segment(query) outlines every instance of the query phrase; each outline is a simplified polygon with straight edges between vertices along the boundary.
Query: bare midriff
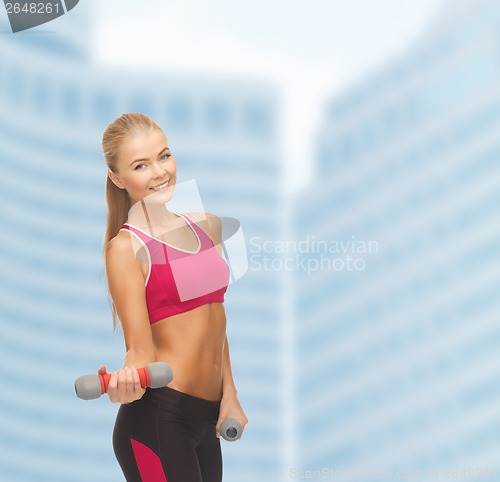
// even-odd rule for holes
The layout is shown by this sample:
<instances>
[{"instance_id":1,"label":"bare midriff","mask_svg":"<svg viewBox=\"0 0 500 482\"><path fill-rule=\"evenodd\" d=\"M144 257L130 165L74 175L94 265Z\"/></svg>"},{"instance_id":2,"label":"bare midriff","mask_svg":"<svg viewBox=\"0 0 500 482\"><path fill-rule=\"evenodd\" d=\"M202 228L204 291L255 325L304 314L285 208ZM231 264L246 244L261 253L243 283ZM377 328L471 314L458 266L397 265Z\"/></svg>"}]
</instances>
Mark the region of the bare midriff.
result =
<instances>
[{"instance_id":1,"label":"bare midriff","mask_svg":"<svg viewBox=\"0 0 500 482\"><path fill-rule=\"evenodd\" d=\"M209 400L220 400L222 396L223 356L226 331L226 318L223 303L215 302L203 305L189 311L168 317L151 325L157 360L169 363L173 372L173 379L167 386L180 391L201 398Z\"/></svg>"}]
</instances>

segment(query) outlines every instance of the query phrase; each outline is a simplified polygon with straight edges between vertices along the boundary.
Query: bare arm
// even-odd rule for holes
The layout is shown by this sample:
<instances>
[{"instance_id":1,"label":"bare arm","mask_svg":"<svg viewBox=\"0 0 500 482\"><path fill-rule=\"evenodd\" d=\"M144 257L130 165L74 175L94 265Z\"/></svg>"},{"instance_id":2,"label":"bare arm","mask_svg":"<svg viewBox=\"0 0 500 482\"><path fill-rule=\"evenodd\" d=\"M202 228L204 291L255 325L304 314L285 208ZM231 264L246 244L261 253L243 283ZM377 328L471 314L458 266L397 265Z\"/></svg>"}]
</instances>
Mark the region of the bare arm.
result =
<instances>
[{"instance_id":1,"label":"bare arm","mask_svg":"<svg viewBox=\"0 0 500 482\"><path fill-rule=\"evenodd\" d=\"M230 360L230 356L227 336L226 334L225 339L223 355L223 384L222 388L223 392L223 398L237 397L237 390L233 378Z\"/></svg>"},{"instance_id":2,"label":"bare arm","mask_svg":"<svg viewBox=\"0 0 500 482\"><path fill-rule=\"evenodd\" d=\"M226 334L224 347L223 360L223 391L220 408L219 417L216 426L216 433L217 437L220 437L220 425L225 419L232 418L239 420L243 430L248 423L248 419L242 408L237 396L237 391L234 382L231 370L229 348Z\"/></svg>"},{"instance_id":3,"label":"bare arm","mask_svg":"<svg viewBox=\"0 0 500 482\"><path fill-rule=\"evenodd\" d=\"M230 359L230 355L227 334L224 341L223 362L223 397L228 398L233 397L237 397L237 392L232 374ZM213 242L219 254L222 254L222 222L217 216L211 213L206 213L207 221L209 231L209 235Z\"/></svg>"},{"instance_id":4,"label":"bare arm","mask_svg":"<svg viewBox=\"0 0 500 482\"><path fill-rule=\"evenodd\" d=\"M108 394L112 402L128 403L139 398L144 394L144 390L140 386L137 371L133 369L142 367L156 360L156 354L146 305L144 279L139 262L135 256L131 239L126 236L118 236L111 240L106 249L106 271L110 293L114 303L123 329L126 352L122 369L113 374L108 387Z\"/></svg>"},{"instance_id":5,"label":"bare arm","mask_svg":"<svg viewBox=\"0 0 500 482\"><path fill-rule=\"evenodd\" d=\"M228 418L236 418L240 423L243 429L249 421L242 408L237 396L237 392L232 373L229 348L227 335L226 333L224 341L222 368L222 397L218 421L216 425L216 436L220 437L220 425L222 421ZM218 252L222 257L222 222L218 217L210 213L205 213L207 221L209 234Z\"/></svg>"}]
</instances>

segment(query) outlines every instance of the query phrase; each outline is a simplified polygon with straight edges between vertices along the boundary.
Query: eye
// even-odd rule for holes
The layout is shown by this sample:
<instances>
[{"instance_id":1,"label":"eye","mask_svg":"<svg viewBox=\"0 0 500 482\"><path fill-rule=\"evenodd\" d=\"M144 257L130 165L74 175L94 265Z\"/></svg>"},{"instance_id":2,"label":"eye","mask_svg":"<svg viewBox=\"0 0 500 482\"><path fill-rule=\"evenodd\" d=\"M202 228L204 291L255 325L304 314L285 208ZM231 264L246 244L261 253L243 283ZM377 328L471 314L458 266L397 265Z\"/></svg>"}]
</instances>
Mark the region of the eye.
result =
<instances>
[{"instance_id":1,"label":"eye","mask_svg":"<svg viewBox=\"0 0 500 482\"><path fill-rule=\"evenodd\" d=\"M171 158L171 154L165 154L161 156L160 159L161 160L165 160L169 158L170 156Z\"/></svg>"},{"instance_id":2,"label":"eye","mask_svg":"<svg viewBox=\"0 0 500 482\"><path fill-rule=\"evenodd\" d=\"M135 166L134 170L140 170L138 169L142 166L145 166L145 164L139 164Z\"/></svg>"}]
</instances>

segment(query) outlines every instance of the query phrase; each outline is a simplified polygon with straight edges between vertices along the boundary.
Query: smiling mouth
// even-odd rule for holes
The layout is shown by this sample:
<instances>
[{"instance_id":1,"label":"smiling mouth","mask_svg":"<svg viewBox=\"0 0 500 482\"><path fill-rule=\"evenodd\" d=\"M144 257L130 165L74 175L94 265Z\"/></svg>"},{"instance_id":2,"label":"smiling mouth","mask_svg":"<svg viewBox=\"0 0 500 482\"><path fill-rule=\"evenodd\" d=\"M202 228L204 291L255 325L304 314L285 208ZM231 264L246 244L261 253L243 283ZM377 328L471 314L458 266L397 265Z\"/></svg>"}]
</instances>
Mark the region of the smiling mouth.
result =
<instances>
[{"instance_id":1,"label":"smiling mouth","mask_svg":"<svg viewBox=\"0 0 500 482\"><path fill-rule=\"evenodd\" d=\"M168 180L163 183L157 186L150 188L151 189L157 191L165 188L169 186L169 181L171 180Z\"/></svg>"}]
</instances>

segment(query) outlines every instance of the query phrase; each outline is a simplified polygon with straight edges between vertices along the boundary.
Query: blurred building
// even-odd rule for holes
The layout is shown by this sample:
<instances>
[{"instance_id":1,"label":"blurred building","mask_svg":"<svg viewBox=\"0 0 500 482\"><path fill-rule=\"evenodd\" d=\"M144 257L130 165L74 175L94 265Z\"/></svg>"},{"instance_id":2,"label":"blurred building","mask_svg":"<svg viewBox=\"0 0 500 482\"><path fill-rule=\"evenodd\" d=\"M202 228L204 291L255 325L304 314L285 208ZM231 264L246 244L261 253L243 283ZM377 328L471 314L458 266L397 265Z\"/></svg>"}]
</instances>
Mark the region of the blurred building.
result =
<instances>
[{"instance_id":1,"label":"blurred building","mask_svg":"<svg viewBox=\"0 0 500 482\"><path fill-rule=\"evenodd\" d=\"M4 386L0 394L0 479L5 482L123 480L112 450L111 437L117 406L104 399L84 403L75 397L73 382L80 374L94 372L102 362L112 371L121 365L125 351L121 331L113 335L111 313L107 298L101 249L105 225L105 191L106 169L99 144L105 125L124 112L144 112L156 120L164 129L178 164L179 182L195 178L206 211L240 220L245 238L280 236L280 175L277 123L278 93L275 87L257 79L177 75L168 71L168 58L159 70L108 69L94 65L91 56L90 15L83 2L70 13L38 29L11 35L5 17L0 38L0 151L3 166L0 180L2 205L2 277L0 297L0 376ZM276 481L283 464L281 417L282 343L279 338L281 284L277 273L252 270L227 289L226 306L232 367L241 403L251 421L243 439L236 444L223 443L225 482Z\"/></svg>"},{"instance_id":2,"label":"blurred building","mask_svg":"<svg viewBox=\"0 0 500 482\"><path fill-rule=\"evenodd\" d=\"M291 209L297 246L290 248L286 256L295 262L294 323L296 379L294 409L297 419L289 478L329 477L333 480L389 480L399 477L416 477L423 470L421 480L440 480L453 474L447 468L485 479L499 477L500 421L499 345L500 271L500 79L499 48L500 4L494 1L449 1L416 43L400 58L389 62L332 100L325 108L324 122L317 139L315 184L297 195Z\"/></svg>"}]
</instances>

